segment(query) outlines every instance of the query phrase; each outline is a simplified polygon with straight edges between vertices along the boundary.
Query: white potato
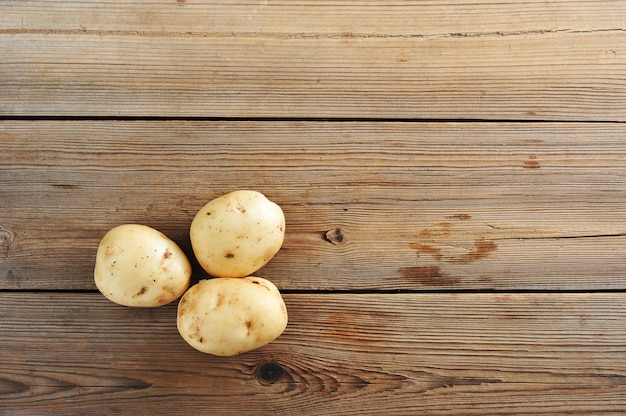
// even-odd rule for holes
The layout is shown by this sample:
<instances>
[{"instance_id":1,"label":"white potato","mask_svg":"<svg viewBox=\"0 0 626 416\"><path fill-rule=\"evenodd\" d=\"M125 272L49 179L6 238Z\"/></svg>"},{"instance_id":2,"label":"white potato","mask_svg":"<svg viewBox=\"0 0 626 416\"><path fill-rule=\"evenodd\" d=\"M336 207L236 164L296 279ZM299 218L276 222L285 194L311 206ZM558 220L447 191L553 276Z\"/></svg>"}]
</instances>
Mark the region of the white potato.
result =
<instances>
[{"instance_id":1,"label":"white potato","mask_svg":"<svg viewBox=\"0 0 626 416\"><path fill-rule=\"evenodd\" d=\"M194 253L200 265L213 277L242 277L250 275L262 267L276 255L283 243L285 232L285 218L282 209L259 192L247 190L239 190L227 194L210 201L198 211L193 220L190 229L190 239Z\"/></svg>"},{"instance_id":2,"label":"white potato","mask_svg":"<svg viewBox=\"0 0 626 416\"><path fill-rule=\"evenodd\" d=\"M177 244L159 231L147 226L138 224L123 224L112 229L103 237L97 250L94 277L97 288L108 299L120 305L140 307L153 307L167 304L179 298L189 287L191 274L191 266L189 260Z\"/></svg>"},{"instance_id":3,"label":"white potato","mask_svg":"<svg viewBox=\"0 0 626 416\"><path fill-rule=\"evenodd\" d=\"M195 349L205 353L221 356L230 356L253 350L270 343L282 334L287 325L288 318L286 306L276 286L268 280L252 276L241 278L215 278L201 281L192 287L184 294L179 303L177 317L177 328L184 340Z\"/></svg>"}]
</instances>

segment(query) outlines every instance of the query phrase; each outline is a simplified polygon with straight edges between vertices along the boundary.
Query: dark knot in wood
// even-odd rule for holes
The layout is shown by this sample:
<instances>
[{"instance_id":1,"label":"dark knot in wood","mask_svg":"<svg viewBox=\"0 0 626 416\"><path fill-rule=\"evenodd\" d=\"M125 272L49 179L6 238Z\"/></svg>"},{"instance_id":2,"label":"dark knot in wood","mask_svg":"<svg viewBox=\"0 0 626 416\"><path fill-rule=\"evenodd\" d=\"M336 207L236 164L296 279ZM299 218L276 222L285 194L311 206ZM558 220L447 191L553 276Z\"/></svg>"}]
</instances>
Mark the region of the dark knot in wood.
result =
<instances>
[{"instance_id":1,"label":"dark knot in wood","mask_svg":"<svg viewBox=\"0 0 626 416\"><path fill-rule=\"evenodd\" d=\"M1 226L0 227L0 253L3 257L7 257L15 239L15 235L14 232Z\"/></svg>"},{"instance_id":2,"label":"dark knot in wood","mask_svg":"<svg viewBox=\"0 0 626 416\"><path fill-rule=\"evenodd\" d=\"M274 361L271 361L260 366L258 372L258 378L261 384L272 384L279 380L285 371L281 365Z\"/></svg>"},{"instance_id":3,"label":"dark knot in wood","mask_svg":"<svg viewBox=\"0 0 626 416\"><path fill-rule=\"evenodd\" d=\"M325 233L325 240L335 245L341 244L345 241L345 237L343 233L340 228L336 228L330 230Z\"/></svg>"}]
</instances>

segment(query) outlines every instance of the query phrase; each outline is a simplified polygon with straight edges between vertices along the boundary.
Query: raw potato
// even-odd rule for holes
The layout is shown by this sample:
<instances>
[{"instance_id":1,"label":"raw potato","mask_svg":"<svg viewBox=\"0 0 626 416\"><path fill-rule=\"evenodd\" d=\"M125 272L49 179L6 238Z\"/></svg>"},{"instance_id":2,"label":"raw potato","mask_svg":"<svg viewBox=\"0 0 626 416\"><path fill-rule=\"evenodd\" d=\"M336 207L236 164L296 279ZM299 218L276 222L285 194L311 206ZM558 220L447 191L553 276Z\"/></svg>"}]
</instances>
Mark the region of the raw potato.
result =
<instances>
[{"instance_id":1,"label":"raw potato","mask_svg":"<svg viewBox=\"0 0 626 416\"><path fill-rule=\"evenodd\" d=\"M140 307L153 307L167 304L177 299L186 291L190 284L191 268L190 262L179 246L159 231L147 226L138 224L124 224L111 229L101 240L96 256L94 278L97 288L108 299L120 305Z\"/></svg>"},{"instance_id":2,"label":"raw potato","mask_svg":"<svg viewBox=\"0 0 626 416\"><path fill-rule=\"evenodd\" d=\"M192 222L190 229L190 237L193 250L198 262L213 277L244 277L252 274L262 267L276 255L283 243L285 232L285 218L282 209L259 192L247 190L239 190L224 195L209 202L199 210Z\"/></svg>"},{"instance_id":3,"label":"raw potato","mask_svg":"<svg viewBox=\"0 0 626 416\"><path fill-rule=\"evenodd\" d=\"M270 343L284 332L288 319L287 310L281 295L275 285L268 280L252 276L243 278L216 278L202 281L190 288L181 299L178 306L177 324L178 330L185 341L194 348L205 353L221 356L230 356L253 350Z\"/></svg>"}]
</instances>

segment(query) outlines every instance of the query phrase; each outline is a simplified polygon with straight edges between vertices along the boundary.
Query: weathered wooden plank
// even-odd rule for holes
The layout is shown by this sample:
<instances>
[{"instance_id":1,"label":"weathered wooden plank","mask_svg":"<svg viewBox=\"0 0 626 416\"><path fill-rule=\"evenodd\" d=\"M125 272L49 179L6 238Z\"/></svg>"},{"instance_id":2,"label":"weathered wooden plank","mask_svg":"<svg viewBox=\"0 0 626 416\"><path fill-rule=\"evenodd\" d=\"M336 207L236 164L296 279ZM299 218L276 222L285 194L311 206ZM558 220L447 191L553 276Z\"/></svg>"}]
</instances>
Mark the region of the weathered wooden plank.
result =
<instances>
[{"instance_id":1,"label":"weathered wooden plank","mask_svg":"<svg viewBox=\"0 0 626 416\"><path fill-rule=\"evenodd\" d=\"M125 222L141 222L159 229L172 237L191 255L187 232L194 213L209 199L237 188L259 189L282 206L287 216L287 235L282 251L258 274L275 280L281 288L297 290L438 289L624 289L626 246L626 147L623 124L585 123L376 123L234 122L4 121L0 123L0 287L6 289L93 289L92 270L98 241L108 229ZM341 234L341 242L334 238L337 229ZM195 278L204 277L196 266Z\"/></svg>"},{"instance_id":2,"label":"weathered wooden plank","mask_svg":"<svg viewBox=\"0 0 626 416\"><path fill-rule=\"evenodd\" d=\"M96 0L78 1L27 1L5 0L2 5L2 30L99 30L137 30L155 32L178 32L190 34L211 31L215 33L290 34L330 36L342 36L368 34L372 36L400 36L445 34L460 36L492 31L494 35L548 31L587 31L623 28L626 6L622 1L608 0L584 1L556 0L539 2L486 0L473 2L461 0L407 2L395 0L346 0L339 2L309 0L300 2L231 0L227 2L199 0L189 1L151 1L149 5L136 1L122 1L106 3Z\"/></svg>"},{"instance_id":3,"label":"weathered wooden plank","mask_svg":"<svg viewBox=\"0 0 626 416\"><path fill-rule=\"evenodd\" d=\"M524 2L387 2L303 3L297 4L243 2L232 4L181 2L151 3L149 8L142 2L115 3L81 2L7 2L0 4L0 61L1 116L104 116L335 117L527 119L576 120L626 120L626 57L624 6L621 2L594 1Z\"/></svg>"},{"instance_id":4,"label":"weathered wooden plank","mask_svg":"<svg viewBox=\"0 0 626 416\"><path fill-rule=\"evenodd\" d=\"M624 294L422 294L398 295L311 294L285 295L291 322L282 337L262 349L236 357L217 358L194 351L178 335L175 325L175 304L158 309L129 309L112 304L98 294L5 293L0 293L0 352L0 411L4 414L192 414L196 413L227 414L322 414L339 415L387 414L488 415L515 414L618 414L626 411L626 318Z\"/></svg>"}]
</instances>

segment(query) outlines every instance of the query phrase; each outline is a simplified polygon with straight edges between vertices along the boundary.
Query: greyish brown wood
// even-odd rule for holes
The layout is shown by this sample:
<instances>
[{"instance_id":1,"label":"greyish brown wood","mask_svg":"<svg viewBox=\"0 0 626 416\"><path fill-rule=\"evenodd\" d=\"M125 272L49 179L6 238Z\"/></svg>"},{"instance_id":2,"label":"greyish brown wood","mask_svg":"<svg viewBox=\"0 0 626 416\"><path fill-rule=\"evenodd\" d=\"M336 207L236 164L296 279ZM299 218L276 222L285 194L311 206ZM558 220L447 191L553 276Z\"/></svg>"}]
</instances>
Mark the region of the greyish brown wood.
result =
<instances>
[{"instance_id":1,"label":"greyish brown wood","mask_svg":"<svg viewBox=\"0 0 626 416\"><path fill-rule=\"evenodd\" d=\"M3 236L0 287L6 289L95 289L91 274L97 245L106 230L125 222L147 223L173 237L191 256L188 229L195 212L210 199L237 188L259 189L282 206L287 218L286 240L277 257L259 273L286 289L301 290L565 289L570 290L625 289L623 276L626 253L626 144L621 124L417 123L67 121L0 121L0 151L6 159L0 172L0 198L6 205L0 214ZM339 229L342 241L329 241L327 231ZM197 278L204 276L196 266Z\"/></svg>"},{"instance_id":2,"label":"greyish brown wood","mask_svg":"<svg viewBox=\"0 0 626 416\"><path fill-rule=\"evenodd\" d=\"M174 305L155 309L134 309L113 305L98 294L1 293L0 298L3 334L0 340L0 381L1 389L0 412L7 414L270 414L327 414L331 415L406 414L500 415L505 414L618 414L626 411L626 362L623 357L626 340L625 294L464 294L302 294L285 296L291 320L287 330L276 342L253 352L229 358L207 356L192 349L176 333Z\"/></svg>"},{"instance_id":3,"label":"greyish brown wood","mask_svg":"<svg viewBox=\"0 0 626 416\"><path fill-rule=\"evenodd\" d=\"M151 2L51 1L0 1L0 415L334 415L581 415L626 414L626 1L398 1L159 0ZM134 309L117 306L96 292L92 277L97 244L108 228L134 221L161 229L191 255L187 229L197 209L214 196L242 187L260 190L284 208L288 229L282 250L258 275L272 280L285 295L290 318L286 332L272 344L237 357L219 358L199 353L185 343L175 329L176 302L158 309ZM193 282L208 277L194 261Z\"/></svg>"},{"instance_id":4,"label":"greyish brown wood","mask_svg":"<svg viewBox=\"0 0 626 416\"><path fill-rule=\"evenodd\" d=\"M130 2L115 4L96 2L34 2L4 1L0 7L0 35L1 41L0 88L3 92L0 116L85 116L348 117L579 120L626 120L626 6L620 1L483 2L447 1L443 3L384 1L301 2L297 4L266 1L221 3L171 0L164 2Z\"/></svg>"}]
</instances>

